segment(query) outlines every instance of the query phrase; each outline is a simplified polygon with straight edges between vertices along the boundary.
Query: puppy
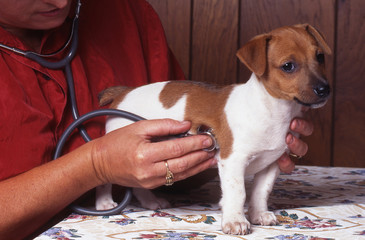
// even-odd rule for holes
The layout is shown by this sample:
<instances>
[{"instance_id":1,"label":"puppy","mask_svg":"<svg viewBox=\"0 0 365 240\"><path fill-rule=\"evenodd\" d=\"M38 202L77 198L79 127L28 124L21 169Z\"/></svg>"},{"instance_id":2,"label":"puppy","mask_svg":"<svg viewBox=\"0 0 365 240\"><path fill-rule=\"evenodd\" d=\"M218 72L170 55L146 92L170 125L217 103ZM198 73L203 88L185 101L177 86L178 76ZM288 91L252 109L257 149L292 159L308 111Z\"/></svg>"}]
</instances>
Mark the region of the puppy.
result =
<instances>
[{"instance_id":1,"label":"puppy","mask_svg":"<svg viewBox=\"0 0 365 240\"><path fill-rule=\"evenodd\" d=\"M269 33L255 37L237 51L237 56L253 73L247 83L221 87L187 81L173 81L156 83L136 88L113 87L103 91L100 96L100 104L105 105L112 102L112 107L135 113L147 119L166 118L192 121L191 133L195 134L198 128L203 125L211 128L219 146L216 154L221 182L222 196L220 203L222 210L222 229L224 233L240 235L250 233L251 224L272 225L277 223L275 215L267 209L267 201L279 171L276 161L287 149L285 141L291 120L295 117L300 116L302 107L319 108L325 104L330 95L330 88L325 76L324 54L331 54L331 50L320 33L309 24L278 28ZM143 206L154 209L168 206L167 202L156 198L148 190L135 190ZM249 175L254 175L254 184L249 204L248 215L250 222L245 217L244 206L246 195L244 178ZM115 117L108 117L105 130L109 132L131 123L127 120ZM116 206L108 192L106 199L100 198L97 208L102 209Z\"/></svg>"}]
</instances>

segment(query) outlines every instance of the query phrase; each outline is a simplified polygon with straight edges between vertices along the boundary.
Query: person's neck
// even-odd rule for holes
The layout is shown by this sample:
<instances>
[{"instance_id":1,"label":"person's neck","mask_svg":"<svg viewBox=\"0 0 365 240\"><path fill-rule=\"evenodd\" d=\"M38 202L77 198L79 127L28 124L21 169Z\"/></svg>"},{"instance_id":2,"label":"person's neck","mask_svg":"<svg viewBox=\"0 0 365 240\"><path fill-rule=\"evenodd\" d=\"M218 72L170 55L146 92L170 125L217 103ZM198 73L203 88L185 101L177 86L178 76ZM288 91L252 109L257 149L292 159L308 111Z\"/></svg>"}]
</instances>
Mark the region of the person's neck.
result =
<instances>
[{"instance_id":1,"label":"person's neck","mask_svg":"<svg viewBox=\"0 0 365 240\"><path fill-rule=\"evenodd\" d=\"M33 51L38 52L40 52L41 44L43 33L43 31L41 30L22 29L18 28L13 28L5 26L2 26L4 29L16 36L27 46Z\"/></svg>"}]
</instances>

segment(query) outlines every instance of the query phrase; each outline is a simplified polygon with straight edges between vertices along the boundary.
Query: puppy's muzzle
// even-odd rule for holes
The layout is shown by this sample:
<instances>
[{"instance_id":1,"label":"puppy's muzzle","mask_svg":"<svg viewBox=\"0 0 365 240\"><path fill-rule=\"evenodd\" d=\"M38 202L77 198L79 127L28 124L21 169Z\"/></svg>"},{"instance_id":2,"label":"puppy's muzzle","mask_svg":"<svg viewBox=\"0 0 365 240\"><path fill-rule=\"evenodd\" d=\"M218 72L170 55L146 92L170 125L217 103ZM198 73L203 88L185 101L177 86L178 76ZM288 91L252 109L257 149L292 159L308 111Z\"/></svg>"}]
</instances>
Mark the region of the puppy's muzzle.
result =
<instances>
[{"instance_id":1,"label":"puppy's muzzle","mask_svg":"<svg viewBox=\"0 0 365 240\"><path fill-rule=\"evenodd\" d=\"M331 90L329 85L327 84L321 83L313 87L313 90L314 92L319 98L324 99L328 98L330 94Z\"/></svg>"},{"instance_id":2,"label":"puppy's muzzle","mask_svg":"<svg viewBox=\"0 0 365 240\"><path fill-rule=\"evenodd\" d=\"M320 80L322 81L317 81L316 83L312 85L311 89L311 93L306 97L304 96L303 95L301 99L294 96L294 100L298 103L304 106L312 108L317 108L322 107L326 103L330 96L331 90L331 89L328 83L323 79Z\"/></svg>"}]
</instances>

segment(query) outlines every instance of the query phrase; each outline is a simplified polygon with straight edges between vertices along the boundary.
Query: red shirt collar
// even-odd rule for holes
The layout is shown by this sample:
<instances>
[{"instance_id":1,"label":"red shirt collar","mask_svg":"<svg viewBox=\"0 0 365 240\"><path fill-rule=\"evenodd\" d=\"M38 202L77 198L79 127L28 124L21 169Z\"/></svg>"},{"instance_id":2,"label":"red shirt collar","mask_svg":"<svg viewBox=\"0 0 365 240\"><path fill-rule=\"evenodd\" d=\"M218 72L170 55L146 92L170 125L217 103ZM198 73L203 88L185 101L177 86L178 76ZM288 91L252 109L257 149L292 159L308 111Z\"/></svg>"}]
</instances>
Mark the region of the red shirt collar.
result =
<instances>
[{"instance_id":1,"label":"red shirt collar","mask_svg":"<svg viewBox=\"0 0 365 240\"><path fill-rule=\"evenodd\" d=\"M65 23L61 26L55 29L50 30L45 32L42 38L41 47L41 53L45 54L46 53L51 53L56 51L62 48L67 41L71 32L72 19L66 19ZM11 33L0 27L0 43L12 47L19 49L23 51L33 51L29 47L24 44L18 37ZM31 60L27 59L23 56L9 50L3 49L5 48L0 48L0 52L4 52L15 58L17 60L25 64L35 67L37 64L30 63ZM55 56L55 60L62 59L66 53L67 55L67 50L59 54L59 56Z\"/></svg>"}]
</instances>

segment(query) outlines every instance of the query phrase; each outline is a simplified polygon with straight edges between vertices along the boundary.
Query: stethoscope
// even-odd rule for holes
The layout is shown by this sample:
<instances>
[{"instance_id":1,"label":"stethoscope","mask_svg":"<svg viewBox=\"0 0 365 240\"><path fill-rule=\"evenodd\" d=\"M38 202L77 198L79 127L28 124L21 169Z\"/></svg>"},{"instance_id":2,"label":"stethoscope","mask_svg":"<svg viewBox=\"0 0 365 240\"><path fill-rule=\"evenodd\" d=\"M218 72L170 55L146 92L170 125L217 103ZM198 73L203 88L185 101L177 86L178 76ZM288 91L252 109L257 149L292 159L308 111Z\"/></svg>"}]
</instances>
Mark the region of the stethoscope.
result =
<instances>
[{"instance_id":1,"label":"stethoscope","mask_svg":"<svg viewBox=\"0 0 365 240\"><path fill-rule=\"evenodd\" d=\"M75 93L73 76L70 64L76 53L78 44L78 32L79 16L81 5L80 0L78 0L76 8L75 16L73 20L70 36L65 45L55 52L48 54L42 54L34 52L21 50L17 48L7 46L0 43L0 47L16 53L34 61L44 67L51 69L63 69L65 74L69 92L69 96L71 104L72 114L74 120L61 136L57 144L53 159L56 159L61 156L62 150L64 145L71 134L77 127L85 142L88 142L92 140L83 126L82 123L93 118L101 116L116 116L136 122L136 121L145 120L143 117L125 111L114 109L103 109L92 111L81 116L79 115ZM132 191L130 188L126 188L124 199L115 208L107 210L95 210L72 204L71 207L74 212L79 214L101 216L120 214L125 207L130 203L132 196ZM197 134L204 134L210 136L213 141L213 145L204 151L213 151L219 148L215 137L211 128L202 125L197 128ZM45 59L52 57L58 54L69 47L69 51L66 57L61 60L56 62L52 62ZM174 137L186 137L192 135L188 133L177 135Z\"/></svg>"},{"instance_id":2,"label":"stethoscope","mask_svg":"<svg viewBox=\"0 0 365 240\"><path fill-rule=\"evenodd\" d=\"M72 114L74 121L65 131L57 144L53 159L56 159L61 156L63 146L70 135L77 127L85 142L92 141L82 124L82 123L92 118L102 116L109 115L121 117L133 121L145 120L143 118L134 114L120 110L112 109L102 109L93 111L79 117L79 115L75 93L73 76L70 64L76 53L78 44L78 34L79 16L81 5L80 0L78 0L77 3L75 16L73 20L72 27L69 39L62 48L55 52L50 54L41 54L29 51L25 51L12 47L10 47L0 43L0 47L16 53L34 61L38 63L42 66L51 69L64 69L66 79L68 86L70 102L71 102ZM128 205L132 197L132 192L130 188L127 187L124 198L118 205L118 206L112 209L100 211L86 208L72 204L71 207L73 211L79 214L91 215L95 215L99 216L104 215L113 215L120 214L123 209ZM56 62L52 62L45 59L56 55L69 47L69 51L66 57L61 60Z\"/></svg>"}]
</instances>

